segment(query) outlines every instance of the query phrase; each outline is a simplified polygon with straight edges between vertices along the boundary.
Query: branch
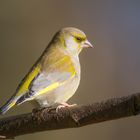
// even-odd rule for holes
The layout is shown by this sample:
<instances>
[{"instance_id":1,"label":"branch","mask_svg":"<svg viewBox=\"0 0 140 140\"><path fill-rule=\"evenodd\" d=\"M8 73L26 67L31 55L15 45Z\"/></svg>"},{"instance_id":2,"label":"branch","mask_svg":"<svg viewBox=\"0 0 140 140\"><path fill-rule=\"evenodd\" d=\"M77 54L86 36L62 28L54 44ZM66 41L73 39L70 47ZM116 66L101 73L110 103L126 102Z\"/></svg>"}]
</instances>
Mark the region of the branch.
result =
<instances>
[{"instance_id":1,"label":"branch","mask_svg":"<svg viewBox=\"0 0 140 140\"><path fill-rule=\"evenodd\" d=\"M57 112L53 109L52 109L48 111L48 108L41 109L37 111L34 110L32 113L24 114L10 117L6 118L0 119L0 138L2 139L13 138L17 136L36 132L50 130L69 128L81 127L90 124L97 123L109 120L113 120L116 119L130 116L139 114L140 112L140 93L136 93L138 94L134 94L127 96L118 98L114 98L106 100L99 103L95 103L90 105L85 105L72 107L68 108L68 107L61 109Z\"/></svg>"}]
</instances>

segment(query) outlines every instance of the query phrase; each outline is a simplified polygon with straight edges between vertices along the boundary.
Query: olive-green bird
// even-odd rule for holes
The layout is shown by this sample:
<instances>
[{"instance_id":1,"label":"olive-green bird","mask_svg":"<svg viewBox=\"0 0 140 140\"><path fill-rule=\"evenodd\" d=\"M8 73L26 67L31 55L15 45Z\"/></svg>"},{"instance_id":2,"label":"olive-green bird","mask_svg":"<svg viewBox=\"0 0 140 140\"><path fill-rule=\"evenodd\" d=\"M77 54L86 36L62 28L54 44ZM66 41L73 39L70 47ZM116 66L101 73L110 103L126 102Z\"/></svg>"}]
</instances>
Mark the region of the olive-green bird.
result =
<instances>
[{"instance_id":1,"label":"olive-green bird","mask_svg":"<svg viewBox=\"0 0 140 140\"><path fill-rule=\"evenodd\" d=\"M7 101L5 105L0 108L0 114L3 114L15 105L19 105L27 101L36 100L42 108L43 107L47 107L52 106L56 104L59 104L58 108L64 107L69 105L66 103L68 99L72 97L76 91L79 85L80 81L81 70L80 69L79 54L83 48L92 47L91 43L87 40L85 33L78 29L72 27L68 27L62 29L55 34L52 40L41 56L31 69L29 72L21 82L18 87L14 95Z\"/></svg>"}]
</instances>

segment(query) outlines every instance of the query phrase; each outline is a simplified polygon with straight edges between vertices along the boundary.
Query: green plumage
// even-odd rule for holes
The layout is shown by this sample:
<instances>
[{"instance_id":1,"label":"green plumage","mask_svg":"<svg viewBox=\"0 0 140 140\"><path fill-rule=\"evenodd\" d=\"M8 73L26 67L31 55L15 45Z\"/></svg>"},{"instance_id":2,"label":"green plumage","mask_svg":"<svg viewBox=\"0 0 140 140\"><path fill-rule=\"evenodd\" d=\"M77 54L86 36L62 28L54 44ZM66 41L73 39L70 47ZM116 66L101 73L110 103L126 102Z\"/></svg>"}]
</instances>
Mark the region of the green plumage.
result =
<instances>
[{"instance_id":1,"label":"green plumage","mask_svg":"<svg viewBox=\"0 0 140 140\"><path fill-rule=\"evenodd\" d=\"M18 105L26 101L35 100L41 105L39 106L51 106L57 103L62 104L66 103L67 100L74 94L77 89L80 82L80 71L79 54L86 43L85 42L87 41L86 36L83 32L75 28L65 28L61 30L55 35L50 43L41 56L22 81L18 87L15 94L13 95L3 107L1 107L0 111L2 114L9 110L9 109L15 105Z\"/></svg>"}]
</instances>

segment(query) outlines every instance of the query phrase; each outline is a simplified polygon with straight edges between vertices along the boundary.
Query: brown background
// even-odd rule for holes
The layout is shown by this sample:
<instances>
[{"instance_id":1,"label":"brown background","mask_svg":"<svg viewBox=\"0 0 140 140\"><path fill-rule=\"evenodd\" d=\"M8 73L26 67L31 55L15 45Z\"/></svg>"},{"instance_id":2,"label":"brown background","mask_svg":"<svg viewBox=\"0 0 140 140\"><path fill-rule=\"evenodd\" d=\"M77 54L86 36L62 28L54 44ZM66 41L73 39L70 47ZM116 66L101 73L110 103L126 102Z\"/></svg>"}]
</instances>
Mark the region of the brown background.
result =
<instances>
[{"instance_id":1,"label":"brown background","mask_svg":"<svg viewBox=\"0 0 140 140\"><path fill-rule=\"evenodd\" d=\"M82 77L80 86L77 92L70 101L69 103L86 104L113 97L116 97L129 94L140 91L140 14L140 0L62 0L1 0L0 3L0 106L11 96L19 82L39 56L57 30L63 27L71 26L80 28L86 33L89 39L95 47L95 49L87 49L82 52L80 56L82 71ZM65 140L76 140L78 139L83 140L87 139L92 140L126 140L139 139L140 135L140 119L138 115L137 117L133 117L91 125L82 128L74 129L70 129L46 132L38 133L31 135L21 136L17 138L18 140L31 139L38 140L39 138L43 140L49 139L58 140L58 139ZM25 104L10 110L5 116L23 113L26 112L30 112L33 107L30 103L25 103Z\"/></svg>"}]
</instances>

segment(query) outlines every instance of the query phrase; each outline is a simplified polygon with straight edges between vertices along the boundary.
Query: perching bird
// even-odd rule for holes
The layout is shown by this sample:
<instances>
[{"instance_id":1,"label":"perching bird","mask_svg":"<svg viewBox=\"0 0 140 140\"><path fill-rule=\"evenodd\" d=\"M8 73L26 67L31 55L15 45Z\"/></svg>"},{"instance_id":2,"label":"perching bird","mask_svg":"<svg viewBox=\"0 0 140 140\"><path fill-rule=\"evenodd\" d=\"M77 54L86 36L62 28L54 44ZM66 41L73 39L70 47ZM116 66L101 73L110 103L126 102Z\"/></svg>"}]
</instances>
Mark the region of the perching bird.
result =
<instances>
[{"instance_id":1,"label":"perching bird","mask_svg":"<svg viewBox=\"0 0 140 140\"><path fill-rule=\"evenodd\" d=\"M69 106L66 102L68 101L67 100L73 96L77 89L79 85L80 81L80 75L81 71L80 69L79 54L83 48L92 47L91 43L87 40L85 33L78 29L71 27L67 27L69 28L64 28L57 32L54 36L52 40L41 56L31 69L29 72L21 82L18 87L14 95L7 101L5 105L0 108L0 114L3 114L15 105L19 105L27 101L35 100L38 102L41 107L48 107L57 104L61 105L57 107L60 107Z\"/></svg>"}]
</instances>

